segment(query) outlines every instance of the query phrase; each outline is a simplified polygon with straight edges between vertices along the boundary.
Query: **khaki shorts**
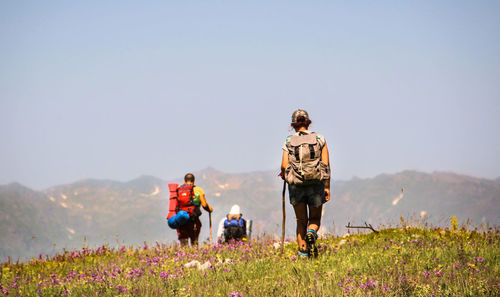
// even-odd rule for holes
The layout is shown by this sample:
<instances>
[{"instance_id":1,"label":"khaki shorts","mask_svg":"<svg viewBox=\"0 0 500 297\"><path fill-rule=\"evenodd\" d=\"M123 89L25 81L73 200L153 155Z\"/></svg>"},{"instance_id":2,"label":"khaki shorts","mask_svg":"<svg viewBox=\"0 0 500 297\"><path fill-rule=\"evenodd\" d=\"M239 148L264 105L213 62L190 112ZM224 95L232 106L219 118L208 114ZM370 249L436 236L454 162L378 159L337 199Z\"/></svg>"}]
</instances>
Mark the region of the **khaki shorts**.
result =
<instances>
[{"instance_id":1,"label":"khaki shorts","mask_svg":"<svg viewBox=\"0 0 500 297\"><path fill-rule=\"evenodd\" d=\"M289 185L289 195L290 203L295 206L301 203L304 203L308 205L313 207L317 207L321 206L324 202L325 194L325 188L324 183L320 182L316 184L306 185Z\"/></svg>"}]
</instances>

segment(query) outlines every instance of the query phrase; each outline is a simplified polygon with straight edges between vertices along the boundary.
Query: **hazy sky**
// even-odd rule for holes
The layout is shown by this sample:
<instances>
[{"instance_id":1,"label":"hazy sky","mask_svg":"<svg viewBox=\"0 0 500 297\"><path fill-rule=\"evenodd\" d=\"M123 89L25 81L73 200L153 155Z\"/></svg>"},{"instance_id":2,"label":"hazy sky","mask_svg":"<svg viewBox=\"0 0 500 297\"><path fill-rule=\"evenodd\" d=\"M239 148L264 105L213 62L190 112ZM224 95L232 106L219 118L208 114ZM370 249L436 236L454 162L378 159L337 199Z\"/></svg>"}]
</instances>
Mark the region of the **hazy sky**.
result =
<instances>
[{"instance_id":1,"label":"hazy sky","mask_svg":"<svg viewBox=\"0 0 500 297\"><path fill-rule=\"evenodd\" d=\"M87 178L103 178L124 181L146 174L168 179L210 166L226 172L243 172L261 170L278 170L281 159L281 145L288 133L291 113L298 107L308 110L313 122L312 128L325 136L330 149L335 179L347 179L353 176L366 177L409 169L425 171L443 170L496 179L500 174L500 1L1 1L0 6L0 185L15 181L37 189Z\"/></svg>"}]
</instances>

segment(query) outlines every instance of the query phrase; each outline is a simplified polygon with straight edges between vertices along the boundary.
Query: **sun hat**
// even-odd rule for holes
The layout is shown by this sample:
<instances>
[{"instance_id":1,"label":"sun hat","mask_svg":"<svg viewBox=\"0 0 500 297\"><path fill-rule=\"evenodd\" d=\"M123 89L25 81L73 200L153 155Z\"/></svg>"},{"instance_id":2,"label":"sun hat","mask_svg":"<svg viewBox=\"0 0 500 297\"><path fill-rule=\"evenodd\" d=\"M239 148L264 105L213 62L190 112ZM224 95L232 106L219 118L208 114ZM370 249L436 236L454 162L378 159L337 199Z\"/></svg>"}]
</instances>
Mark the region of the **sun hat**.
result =
<instances>
[{"instance_id":1,"label":"sun hat","mask_svg":"<svg viewBox=\"0 0 500 297\"><path fill-rule=\"evenodd\" d=\"M295 111L294 111L292 115L292 123L303 122L310 120L307 111L299 109Z\"/></svg>"},{"instance_id":2,"label":"sun hat","mask_svg":"<svg viewBox=\"0 0 500 297\"><path fill-rule=\"evenodd\" d=\"M233 205L229 213L231 215L240 215L240 213L241 215L240 206L236 204L234 205Z\"/></svg>"}]
</instances>

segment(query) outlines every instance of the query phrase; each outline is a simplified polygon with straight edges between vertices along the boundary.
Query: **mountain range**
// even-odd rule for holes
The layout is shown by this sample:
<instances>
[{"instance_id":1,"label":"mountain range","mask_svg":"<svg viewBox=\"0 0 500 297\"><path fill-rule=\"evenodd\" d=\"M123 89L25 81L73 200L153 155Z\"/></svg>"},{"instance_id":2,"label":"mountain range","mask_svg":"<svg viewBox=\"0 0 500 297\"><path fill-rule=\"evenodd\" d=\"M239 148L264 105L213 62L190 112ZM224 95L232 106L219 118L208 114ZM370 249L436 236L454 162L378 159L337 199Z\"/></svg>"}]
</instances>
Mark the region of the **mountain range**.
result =
<instances>
[{"instance_id":1,"label":"mountain range","mask_svg":"<svg viewBox=\"0 0 500 297\"><path fill-rule=\"evenodd\" d=\"M0 257L25 260L29 258L84 246L93 247L107 243L111 245L140 245L157 242L173 242L176 238L176 232L167 226L166 219L169 197L168 182L182 183L182 179L167 181L151 176L142 176L128 182L89 179L36 191L17 183L0 185ZM356 178L346 181L333 181L331 201L325 204L321 232L339 234L347 231L345 227L348 223L360 225L366 222L375 226L397 225L401 218L414 223L438 225L449 225L450 216L456 216L463 225L469 220L471 226L500 226L500 179L491 180L444 172L425 173L414 171L404 171L394 174L382 174L372 178ZM223 173L211 167L194 173L197 178L196 184L205 190L208 203L214 207L212 215L213 233L214 239L219 224L233 204L239 204L246 219L253 222L253 236L266 234L276 236L281 233L283 181L277 177L277 172L267 171L244 173ZM293 210L286 196L286 227L287 237L294 237L295 224ZM200 218L203 225L200 240L209 240L209 216L205 211Z\"/></svg>"}]
</instances>

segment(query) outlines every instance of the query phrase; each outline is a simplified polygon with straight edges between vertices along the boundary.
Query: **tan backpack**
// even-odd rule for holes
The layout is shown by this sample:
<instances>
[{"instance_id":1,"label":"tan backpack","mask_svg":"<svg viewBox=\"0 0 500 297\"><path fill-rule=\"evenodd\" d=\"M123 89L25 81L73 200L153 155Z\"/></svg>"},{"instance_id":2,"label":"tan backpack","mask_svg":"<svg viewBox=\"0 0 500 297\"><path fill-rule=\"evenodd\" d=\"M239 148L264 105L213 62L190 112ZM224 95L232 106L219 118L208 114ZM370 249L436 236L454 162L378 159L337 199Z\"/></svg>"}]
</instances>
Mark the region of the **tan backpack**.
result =
<instances>
[{"instance_id":1,"label":"tan backpack","mask_svg":"<svg viewBox=\"0 0 500 297\"><path fill-rule=\"evenodd\" d=\"M289 164L285 171L285 180L290 184L301 184L306 185L329 179L330 175L329 166L321 161L321 145L319 141L319 136L314 132L309 133L299 132L299 134L290 136L286 140L286 145L289 155L288 154Z\"/></svg>"}]
</instances>

